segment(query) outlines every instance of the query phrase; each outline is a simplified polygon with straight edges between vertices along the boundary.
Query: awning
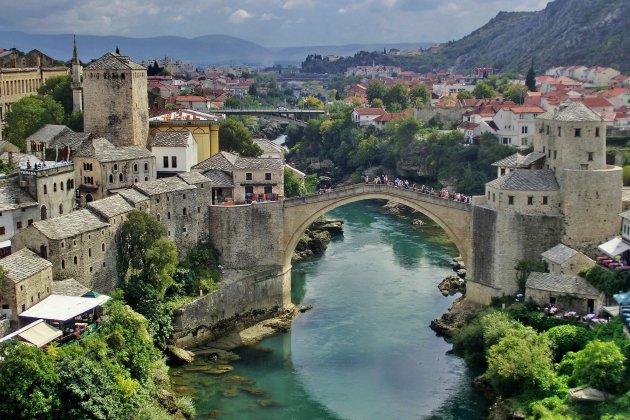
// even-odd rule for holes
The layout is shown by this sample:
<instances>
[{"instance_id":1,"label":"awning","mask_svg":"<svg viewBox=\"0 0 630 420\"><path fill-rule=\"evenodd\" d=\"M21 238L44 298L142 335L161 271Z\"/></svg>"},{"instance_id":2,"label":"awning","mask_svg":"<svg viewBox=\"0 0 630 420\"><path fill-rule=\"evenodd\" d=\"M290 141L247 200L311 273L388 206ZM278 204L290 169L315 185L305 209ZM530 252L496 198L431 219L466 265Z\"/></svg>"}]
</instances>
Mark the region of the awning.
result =
<instances>
[{"instance_id":1,"label":"awning","mask_svg":"<svg viewBox=\"0 0 630 420\"><path fill-rule=\"evenodd\" d=\"M111 298L105 294L94 298L79 297L75 296L51 295L42 301L23 312L18 315L22 318L32 318L64 322L89 311L97 307L102 305Z\"/></svg>"},{"instance_id":2,"label":"awning","mask_svg":"<svg viewBox=\"0 0 630 420\"><path fill-rule=\"evenodd\" d=\"M62 335L61 331L47 324L42 320L40 319L0 339L0 341L4 341L15 338L18 338L37 347L42 347L54 340Z\"/></svg>"},{"instance_id":3,"label":"awning","mask_svg":"<svg viewBox=\"0 0 630 420\"><path fill-rule=\"evenodd\" d=\"M626 251L630 250L630 245L625 242L621 237L617 237L598 246L598 249L606 254L610 257L613 258L621 254Z\"/></svg>"},{"instance_id":4,"label":"awning","mask_svg":"<svg viewBox=\"0 0 630 420\"><path fill-rule=\"evenodd\" d=\"M619 305L630 305L630 292L626 292L624 293L615 294L614 293L613 298Z\"/></svg>"}]
</instances>

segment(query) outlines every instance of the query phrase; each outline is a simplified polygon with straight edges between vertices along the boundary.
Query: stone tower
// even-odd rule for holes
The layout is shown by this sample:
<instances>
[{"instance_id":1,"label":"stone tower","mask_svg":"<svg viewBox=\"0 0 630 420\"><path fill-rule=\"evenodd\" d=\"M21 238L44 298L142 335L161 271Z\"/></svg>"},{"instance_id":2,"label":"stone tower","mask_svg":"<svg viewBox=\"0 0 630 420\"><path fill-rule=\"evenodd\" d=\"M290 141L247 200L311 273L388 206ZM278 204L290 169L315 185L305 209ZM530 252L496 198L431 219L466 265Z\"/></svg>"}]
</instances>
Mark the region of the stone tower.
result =
<instances>
[{"instance_id":1,"label":"stone tower","mask_svg":"<svg viewBox=\"0 0 630 420\"><path fill-rule=\"evenodd\" d=\"M535 150L544 153L546 167L553 170L560 186L560 209L564 217L565 228L562 242L566 245L577 248L598 243L618 234L620 227L618 215L622 209L622 168L606 164L606 124L600 116L580 102L566 102L538 117L537 134L535 141Z\"/></svg>"},{"instance_id":2,"label":"stone tower","mask_svg":"<svg viewBox=\"0 0 630 420\"><path fill-rule=\"evenodd\" d=\"M147 72L146 68L132 61L129 57L112 53L108 53L90 63L83 69L84 127L84 131L89 132L98 137L104 137L117 146L146 145L149 125L147 82Z\"/></svg>"},{"instance_id":3,"label":"stone tower","mask_svg":"<svg viewBox=\"0 0 630 420\"><path fill-rule=\"evenodd\" d=\"M83 112L83 100L82 77L82 67L80 63L78 58L78 54L76 42L76 35L74 38L73 50L72 69L72 81L71 88L72 86L73 104L73 112Z\"/></svg>"}]
</instances>

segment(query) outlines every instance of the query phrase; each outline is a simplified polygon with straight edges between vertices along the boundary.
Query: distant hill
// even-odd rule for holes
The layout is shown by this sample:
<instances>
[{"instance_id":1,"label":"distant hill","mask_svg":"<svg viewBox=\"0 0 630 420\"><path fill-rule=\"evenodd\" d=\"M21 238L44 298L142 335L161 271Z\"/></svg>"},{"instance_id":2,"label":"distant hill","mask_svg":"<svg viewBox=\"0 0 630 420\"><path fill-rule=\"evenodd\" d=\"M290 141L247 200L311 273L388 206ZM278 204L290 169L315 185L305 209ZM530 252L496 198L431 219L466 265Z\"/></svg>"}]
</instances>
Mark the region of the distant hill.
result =
<instances>
[{"instance_id":1,"label":"distant hill","mask_svg":"<svg viewBox=\"0 0 630 420\"><path fill-rule=\"evenodd\" d=\"M550 2L543 11L531 12L501 12L487 24L461 39L445 45L436 58L461 70L479 66L493 66L500 69L525 72L534 58L536 69L567 65L591 65L612 66L624 71L630 71L630 0L556 0Z\"/></svg>"},{"instance_id":2,"label":"distant hill","mask_svg":"<svg viewBox=\"0 0 630 420\"><path fill-rule=\"evenodd\" d=\"M80 58L84 63L99 57L107 51L113 51L118 46L122 54L128 55L138 61L166 57L193 62L197 64L235 64L270 65L276 63L284 63L299 64L308 54L337 55L350 55L362 50L379 50L395 48L410 49L428 46L429 43L358 44L335 46L312 46L284 48L266 48L255 43L234 37L222 35L208 35L190 39L182 37L170 36L147 38L133 38L118 36L105 36L79 35L77 41ZM52 35L30 34L19 32L0 32L0 48L17 48L23 51L37 49L54 58L66 61L71 58L73 37L71 34Z\"/></svg>"}]
</instances>

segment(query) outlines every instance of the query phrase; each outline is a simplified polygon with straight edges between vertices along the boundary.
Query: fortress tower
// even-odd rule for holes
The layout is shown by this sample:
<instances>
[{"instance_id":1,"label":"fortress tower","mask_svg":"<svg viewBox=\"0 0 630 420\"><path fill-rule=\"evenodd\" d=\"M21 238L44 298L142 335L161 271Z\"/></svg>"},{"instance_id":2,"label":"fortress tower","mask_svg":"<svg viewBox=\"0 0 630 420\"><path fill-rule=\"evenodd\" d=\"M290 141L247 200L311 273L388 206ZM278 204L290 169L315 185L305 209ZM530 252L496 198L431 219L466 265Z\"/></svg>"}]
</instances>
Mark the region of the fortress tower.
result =
<instances>
[{"instance_id":1,"label":"fortress tower","mask_svg":"<svg viewBox=\"0 0 630 420\"><path fill-rule=\"evenodd\" d=\"M82 71L82 67L78 58L78 54L76 42L76 37L74 37L73 53L72 66L72 81L71 88L72 86L73 104L73 112L83 112L83 106Z\"/></svg>"},{"instance_id":2,"label":"fortress tower","mask_svg":"<svg viewBox=\"0 0 630 420\"><path fill-rule=\"evenodd\" d=\"M108 53L90 63L83 69L84 127L84 131L89 132L98 137L104 137L117 146L146 145L149 125L147 83L147 69L126 57L115 53Z\"/></svg>"}]
</instances>

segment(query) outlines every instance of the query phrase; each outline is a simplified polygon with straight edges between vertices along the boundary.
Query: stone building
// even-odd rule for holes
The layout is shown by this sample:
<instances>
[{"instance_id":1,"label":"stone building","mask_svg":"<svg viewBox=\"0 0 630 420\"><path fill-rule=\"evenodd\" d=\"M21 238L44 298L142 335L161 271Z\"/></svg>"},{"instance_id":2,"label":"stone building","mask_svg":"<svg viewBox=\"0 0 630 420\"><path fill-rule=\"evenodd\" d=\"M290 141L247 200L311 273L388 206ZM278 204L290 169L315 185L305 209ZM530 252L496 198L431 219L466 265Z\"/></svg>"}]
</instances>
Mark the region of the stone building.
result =
<instances>
[{"instance_id":1,"label":"stone building","mask_svg":"<svg viewBox=\"0 0 630 420\"><path fill-rule=\"evenodd\" d=\"M112 261L111 243L115 240L115 231L111 229L111 225L89 210L83 209L59 217L37 222L15 235L12 246L14 250L28 248L51 262L53 266L53 277L58 280L74 278L87 287L103 291L112 289L115 284L115 277L110 274L115 272L115 257Z\"/></svg>"},{"instance_id":2,"label":"stone building","mask_svg":"<svg viewBox=\"0 0 630 420\"><path fill-rule=\"evenodd\" d=\"M467 287L467 296L473 301L488 304L492 296L515 293L517 289L515 265L521 259L535 259L545 252L560 243L577 250L591 248L602 241L615 235L619 227L618 214L621 210L621 191L622 185L621 168L606 164L605 148L606 126L601 117L580 103L566 103L537 117L533 154L521 158L515 156L514 162L497 162L500 177L486 184L485 196L474 197L472 225L474 253L470 269L471 275Z\"/></svg>"},{"instance_id":3,"label":"stone building","mask_svg":"<svg viewBox=\"0 0 630 420\"><path fill-rule=\"evenodd\" d=\"M25 247L0 260L0 266L4 273L4 281L2 285L1 303L2 307L1 312L14 322L18 321L18 315L47 297L51 294L53 283L51 263Z\"/></svg>"},{"instance_id":4,"label":"stone building","mask_svg":"<svg viewBox=\"0 0 630 420\"><path fill-rule=\"evenodd\" d=\"M149 198L149 213L165 226L167 231L167 237L175 242L181 255L185 255L186 252L197 244L201 227L201 208L197 204L197 187L186 182L178 177L169 177L136 184L132 187Z\"/></svg>"},{"instance_id":5,"label":"stone building","mask_svg":"<svg viewBox=\"0 0 630 420\"><path fill-rule=\"evenodd\" d=\"M53 158L57 161L70 161L75 151L79 149L91 136L91 133L75 132L64 125L57 125L47 124L28 137L26 139L26 151L40 159L44 159L44 153L48 159Z\"/></svg>"},{"instance_id":6,"label":"stone building","mask_svg":"<svg viewBox=\"0 0 630 420\"><path fill-rule=\"evenodd\" d=\"M108 53L84 66L82 84L83 92L84 122L84 129L98 137L104 137L116 146L130 146L137 145L146 146L148 138L148 127L149 121L148 108L147 75L146 68L132 61L128 57L112 53Z\"/></svg>"},{"instance_id":7,"label":"stone building","mask_svg":"<svg viewBox=\"0 0 630 420\"><path fill-rule=\"evenodd\" d=\"M578 276L574 276L559 274L532 272L529 276L526 282L525 299L534 301L537 304L542 307L548 304L553 304L557 306L560 311L572 311L582 315L595 313L604 303L604 298L603 293L598 290L584 279Z\"/></svg>"},{"instance_id":8,"label":"stone building","mask_svg":"<svg viewBox=\"0 0 630 420\"><path fill-rule=\"evenodd\" d=\"M117 147L104 138L97 138L86 141L81 148L75 152L73 159L77 168L76 175L81 195L81 201L86 203L109 196L112 190L128 187L135 183L149 181L156 178L155 157L143 146L135 146Z\"/></svg>"},{"instance_id":9,"label":"stone building","mask_svg":"<svg viewBox=\"0 0 630 420\"><path fill-rule=\"evenodd\" d=\"M546 262L548 269L551 274L570 274L574 275L587 268L592 266L596 263L586 255L563 244L559 244L541 254L543 261Z\"/></svg>"},{"instance_id":10,"label":"stone building","mask_svg":"<svg viewBox=\"0 0 630 420\"><path fill-rule=\"evenodd\" d=\"M75 206L75 183L74 164L71 162L49 162L47 166L33 167L29 168L24 166L20 167L19 172L19 186L29 193L37 202L39 205L40 216L35 220L44 220L71 212Z\"/></svg>"},{"instance_id":11,"label":"stone building","mask_svg":"<svg viewBox=\"0 0 630 420\"><path fill-rule=\"evenodd\" d=\"M194 166L193 170L203 173L207 176L218 178L222 172L232 179L231 198L235 203L249 203L253 201L274 201L280 199L284 194L284 171L282 158L244 158L228 152L220 152L220 153ZM217 196L215 202L220 201Z\"/></svg>"},{"instance_id":12,"label":"stone building","mask_svg":"<svg viewBox=\"0 0 630 420\"><path fill-rule=\"evenodd\" d=\"M35 221L40 220L40 211L38 203L25 191L14 184L10 184L0 188L0 248L5 248L2 243L6 241L10 241L15 233L33 224Z\"/></svg>"},{"instance_id":13,"label":"stone building","mask_svg":"<svg viewBox=\"0 0 630 420\"><path fill-rule=\"evenodd\" d=\"M212 194L213 185L211 180L207 177L197 172L187 172L178 174L178 177L188 184L196 187L196 214L197 224L199 225L198 234L198 241L205 241L209 240L209 232L207 227L209 220L209 208L212 204L213 195Z\"/></svg>"}]
</instances>

